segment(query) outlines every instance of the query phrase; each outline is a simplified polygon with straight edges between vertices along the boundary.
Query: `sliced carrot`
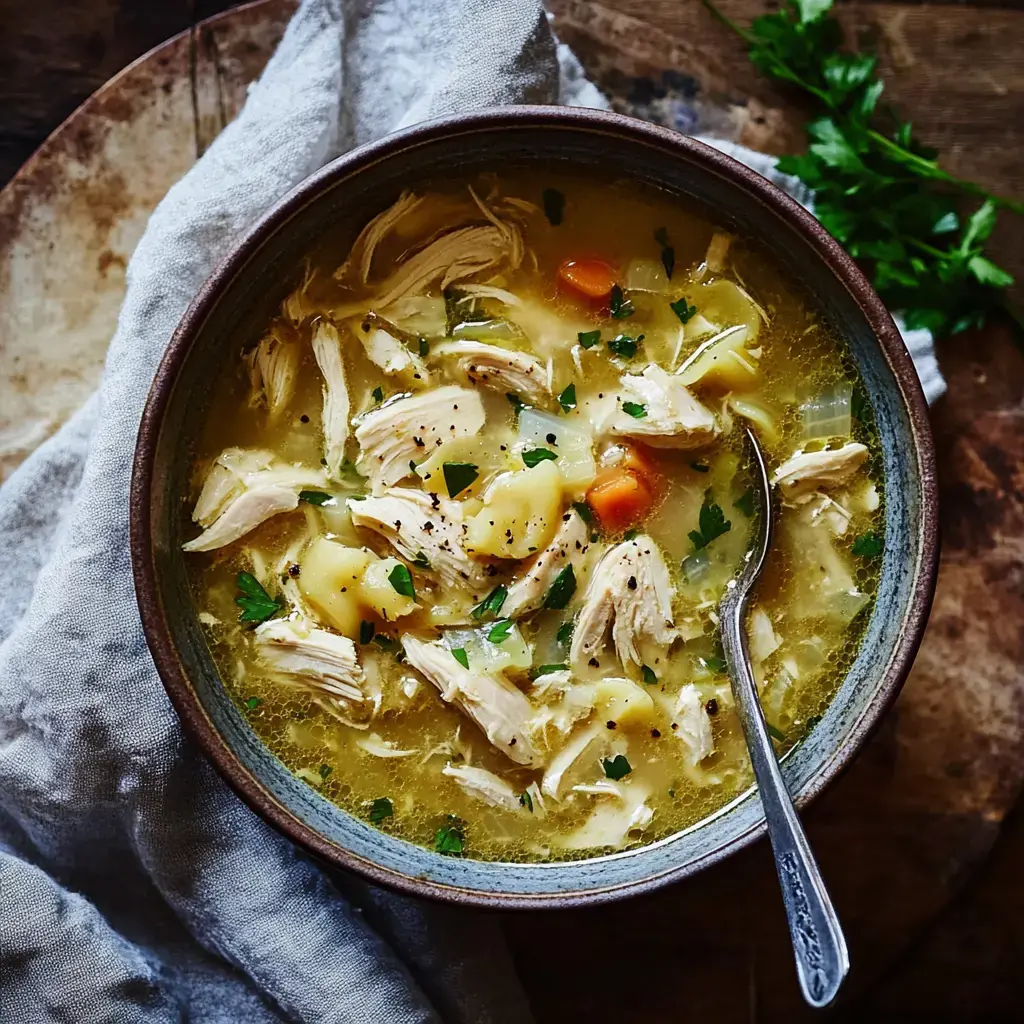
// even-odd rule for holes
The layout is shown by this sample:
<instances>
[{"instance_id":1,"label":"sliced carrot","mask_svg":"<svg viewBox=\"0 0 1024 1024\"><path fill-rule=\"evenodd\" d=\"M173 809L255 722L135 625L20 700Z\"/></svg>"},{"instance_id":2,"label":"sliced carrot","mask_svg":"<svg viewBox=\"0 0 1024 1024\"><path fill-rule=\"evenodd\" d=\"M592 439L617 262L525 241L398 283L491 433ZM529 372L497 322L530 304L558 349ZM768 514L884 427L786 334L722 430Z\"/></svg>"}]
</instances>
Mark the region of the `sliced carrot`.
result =
<instances>
[{"instance_id":1,"label":"sliced carrot","mask_svg":"<svg viewBox=\"0 0 1024 1024\"><path fill-rule=\"evenodd\" d=\"M595 259L585 259L583 260L567 260L559 266L558 275L561 281L572 289L588 298L596 300L608 298L616 282L615 271L610 265L603 261Z\"/></svg>"},{"instance_id":2,"label":"sliced carrot","mask_svg":"<svg viewBox=\"0 0 1024 1024\"><path fill-rule=\"evenodd\" d=\"M647 483L636 473L621 467L615 467L600 474L587 493L587 501L605 529L615 532L626 529L639 522L654 504L655 497Z\"/></svg>"},{"instance_id":3,"label":"sliced carrot","mask_svg":"<svg viewBox=\"0 0 1024 1024\"><path fill-rule=\"evenodd\" d=\"M619 444L625 453L623 459L617 464L622 468L632 471L650 484L661 475L650 449L643 445L635 442L628 444Z\"/></svg>"}]
</instances>

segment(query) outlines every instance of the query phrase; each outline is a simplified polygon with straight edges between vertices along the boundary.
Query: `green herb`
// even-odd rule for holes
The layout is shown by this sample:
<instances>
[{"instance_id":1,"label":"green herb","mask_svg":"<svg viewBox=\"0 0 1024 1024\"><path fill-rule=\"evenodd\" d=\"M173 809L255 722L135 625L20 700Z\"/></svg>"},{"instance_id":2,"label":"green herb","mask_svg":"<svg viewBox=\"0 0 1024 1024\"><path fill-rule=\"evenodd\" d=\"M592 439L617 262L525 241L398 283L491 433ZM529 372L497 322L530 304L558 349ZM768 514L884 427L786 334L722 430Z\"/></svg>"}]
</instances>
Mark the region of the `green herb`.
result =
<instances>
[{"instance_id":1,"label":"green herb","mask_svg":"<svg viewBox=\"0 0 1024 1024\"><path fill-rule=\"evenodd\" d=\"M453 288L447 288L443 293L445 304L446 322L445 333L447 337L451 337L456 326L467 319L467 311L461 308L460 301L465 296L461 291Z\"/></svg>"},{"instance_id":2,"label":"green herb","mask_svg":"<svg viewBox=\"0 0 1024 1024\"><path fill-rule=\"evenodd\" d=\"M531 814L534 810L532 798L528 791L523 791L519 796L520 805L526 807Z\"/></svg>"},{"instance_id":3,"label":"green herb","mask_svg":"<svg viewBox=\"0 0 1024 1024\"><path fill-rule=\"evenodd\" d=\"M706 667L712 672L716 674L722 674L726 672L727 666L723 656L712 655L701 659Z\"/></svg>"},{"instance_id":4,"label":"green herb","mask_svg":"<svg viewBox=\"0 0 1024 1024\"><path fill-rule=\"evenodd\" d=\"M556 642L563 647L567 647L570 645L574 630L574 622L568 621L561 624L558 629L556 635Z\"/></svg>"},{"instance_id":5,"label":"green herb","mask_svg":"<svg viewBox=\"0 0 1024 1024\"><path fill-rule=\"evenodd\" d=\"M647 407L642 404L628 401L622 403L622 410L628 415L637 419L645 418L647 415Z\"/></svg>"},{"instance_id":6,"label":"green herb","mask_svg":"<svg viewBox=\"0 0 1024 1024\"><path fill-rule=\"evenodd\" d=\"M452 655L464 668L469 669L469 661L468 654L465 648L455 648L450 650Z\"/></svg>"},{"instance_id":7,"label":"green herb","mask_svg":"<svg viewBox=\"0 0 1024 1024\"><path fill-rule=\"evenodd\" d=\"M620 334L607 342L609 350L614 354L627 359L632 358L636 355L637 349L637 341L633 338L624 334Z\"/></svg>"},{"instance_id":8,"label":"green herb","mask_svg":"<svg viewBox=\"0 0 1024 1024\"><path fill-rule=\"evenodd\" d=\"M271 597L255 577L247 572L239 572L236 577L236 585L240 595L235 597L235 602L242 610L239 621L249 623L260 623L268 619L283 608L283 602Z\"/></svg>"},{"instance_id":9,"label":"green herb","mask_svg":"<svg viewBox=\"0 0 1024 1024\"><path fill-rule=\"evenodd\" d=\"M563 193L553 188L547 188L542 191L542 199L545 215L552 226L559 226L562 222L564 213L565 197Z\"/></svg>"},{"instance_id":10,"label":"green herb","mask_svg":"<svg viewBox=\"0 0 1024 1024\"><path fill-rule=\"evenodd\" d=\"M415 600L415 591L410 569L405 565L400 563L392 568L391 572L388 575L388 580L395 591L402 596Z\"/></svg>"},{"instance_id":11,"label":"green herb","mask_svg":"<svg viewBox=\"0 0 1024 1024\"><path fill-rule=\"evenodd\" d=\"M587 503L582 501L572 502L572 507L586 524L592 524L594 517L593 511Z\"/></svg>"},{"instance_id":12,"label":"green herb","mask_svg":"<svg viewBox=\"0 0 1024 1024\"><path fill-rule=\"evenodd\" d=\"M521 456L524 463L528 468L535 468L540 462L548 460L557 460L558 456L556 453L546 448L534 448L522 452Z\"/></svg>"},{"instance_id":13,"label":"green herb","mask_svg":"<svg viewBox=\"0 0 1024 1024\"><path fill-rule=\"evenodd\" d=\"M507 639L514 625L513 621L509 619L505 619L497 622L492 626L487 635L487 640L493 644L499 644Z\"/></svg>"},{"instance_id":14,"label":"green herb","mask_svg":"<svg viewBox=\"0 0 1024 1024\"><path fill-rule=\"evenodd\" d=\"M413 565L417 568L423 570L431 570L431 565L427 557L424 552L420 551L413 560Z\"/></svg>"},{"instance_id":15,"label":"green herb","mask_svg":"<svg viewBox=\"0 0 1024 1024\"><path fill-rule=\"evenodd\" d=\"M697 472L707 474L710 470L709 465L695 461L694 461L689 463L690 468Z\"/></svg>"},{"instance_id":16,"label":"green herb","mask_svg":"<svg viewBox=\"0 0 1024 1024\"><path fill-rule=\"evenodd\" d=\"M875 532L871 531L861 535L854 542L850 550L855 556L865 558L875 558L882 554L884 547L882 539Z\"/></svg>"},{"instance_id":17,"label":"green herb","mask_svg":"<svg viewBox=\"0 0 1024 1024\"><path fill-rule=\"evenodd\" d=\"M359 635L359 640L360 644L368 644L373 640L375 632L375 624L370 621L363 620L360 624Z\"/></svg>"},{"instance_id":18,"label":"green herb","mask_svg":"<svg viewBox=\"0 0 1024 1024\"><path fill-rule=\"evenodd\" d=\"M654 685L658 683L658 678L655 672L648 666L644 664L641 669L642 680L645 684Z\"/></svg>"},{"instance_id":19,"label":"green herb","mask_svg":"<svg viewBox=\"0 0 1024 1024\"><path fill-rule=\"evenodd\" d=\"M520 398L515 393L506 393L506 397L511 405L516 416L526 407Z\"/></svg>"},{"instance_id":20,"label":"green herb","mask_svg":"<svg viewBox=\"0 0 1024 1024\"><path fill-rule=\"evenodd\" d=\"M729 531L731 527L731 522L726 520L721 506L714 502L710 487L706 492L699 514L699 530L687 533L696 550L706 547L713 540Z\"/></svg>"},{"instance_id":21,"label":"green herb","mask_svg":"<svg viewBox=\"0 0 1024 1024\"><path fill-rule=\"evenodd\" d=\"M442 465L443 474L449 497L453 498L473 484L479 476L478 468L475 464L460 462L447 462Z\"/></svg>"},{"instance_id":22,"label":"green herb","mask_svg":"<svg viewBox=\"0 0 1024 1024\"><path fill-rule=\"evenodd\" d=\"M579 344L585 349L589 349L600 343L601 337L601 332L599 329L586 332L579 332L577 336Z\"/></svg>"},{"instance_id":23,"label":"green herb","mask_svg":"<svg viewBox=\"0 0 1024 1024\"><path fill-rule=\"evenodd\" d=\"M983 324L994 310L1007 308L1004 292L1014 279L982 253L993 229L999 207L1024 214L1024 203L993 197L982 186L956 178L938 166L935 153L914 139L911 123L902 121L892 107L878 107L884 84L878 76L875 55L844 50L841 24L831 15L832 0L790 0L776 13L761 16L745 29L723 16L710 0L703 3L746 42L750 59L762 74L787 82L809 94L819 115L806 126L809 143L807 155L782 157L777 166L781 172L796 175L815 192L815 215L865 269L886 305L901 312L909 328L927 327L941 337ZM966 220L958 215L956 193L984 200Z\"/></svg>"},{"instance_id":24,"label":"green herb","mask_svg":"<svg viewBox=\"0 0 1024 1024\"><path fill-rule=\"evenodd\" d=\"M669 303L670 307L677 316L681 323L686 324L698 312L695 306L688 304L685 297L681 297L677 301Z\"/></svg>"},{"instance_id":25,"label":"green herb","mask_svg":"<svg viewBox=\"0 0 1024 1024\"><path fill-rule=\"evenodd\" d=\"M430 346L428 339L421 337L418 340L418 352L421 357L425 357L429 354Z\"/></svg>"},{"instance_id":26,"label":"green herb","mask_svg":"<svg viewBox=\"0 0 1024 1024\"><path fill-rule=\"evenodd\" d=\"M786 735L783 733L769 722L766 721L766 726L768 734L775 740L779 742L786 742Z\"/></svg>"},{"instance_id":27,"label":"green herb","mask_svg":"<svg viewBox=\"0 0 1024 1024\"><path fill-rule=\"evenodd\" d=\"M451 855L458 855L462 853L464 848L464 829L460 819L453 815L447 815L448 824L439 828L435 835L434 846L436 852Z\"/></svg>"},{"instance_id":28,"label":"green herb","mask_svg":"<svg viewBox=\"0 0 1024 1024\"><path fill-rule=\"evenodd\" d=\"M575 383L570 383L561 393L558 397L559 404L566 413L577 407L577 401Z\"/></svg>"},{"instance_id":29,"label":"green herb","mask_svg":"<svg viewBox=\"0 0 1024 1024\"><path fill-rule=\"evenodd\" d=\"M632 768L627 758L623 754L618 754L611 758L603 758L601 762L605 773L606 777L612 780L618 780L626 776L631 773Z\"/></svg>"},{"instance_id":30,"label":"green herb","mask_svg":"<svg viewBox=\"0 0 1024 1024\"><path fill-rule=\"evenodd\" d=\"M370 806L369 813L369 819L372 823L377 824L394 815L394 811L392 803L389 798L381 797L373 800Z\"/></svg>"},{"instance_id":31,"label":"green herb","mask_svg":"<svg viewBox=\"0 0 1024 1024\"><path fill-rule=\"evenodd\" d=\"M333 496L325 492L313 490L301 490L298 495L299 500L317 506L323 506L329 502L335 501Z\"/></svg>"},{"instance_id":32,"label":"green herb","mask_svg":"<svg viewBox=\"0 0 1024 1024\"><path fill-rule=\"evenodd\" d=\"M623 541L628 541L633 540L640 535L639 529L635 528L631 528L624 532L623 537L622 536Z\"/></svg>"},{"instance_id":33,"label":"green herb","mask_svg":"<svg viewBox=\"0 0 1024 1024\"><path fill-rule=\"evenodd\" d=\"M573 567L571 564L561 570L555 578L544 599L544 608L560 611L566 607L575 592L577 584Z\"/></svg>"},{"instance_id":34,"label":"green herb","mask_svg":"<svg viewBox=\"0 0 1024 1024\"><path fill-rule=\"evenodd\" d=\"M754 494L753 489L748 489L745 493L738 498L733 504L739 511L749 518L753 517L755 509L754 502Z\"/></svg>"},{"instance_id":35,"label":"green herb","mask_svg":"<svg viewBox=\"0 0 1024 1024\"><path fill-rule=\"evenodd\" d=\"M263 703L263 699L256 696L251 696L246 700L245 705L247 709L251 711L259 708Z\"/></svg>"},{"instance_id":36,"label":"green herb","mask_svg":"<svg viewBox=\"0 0 1024 1024\"><path fill-rule=\"evenodd\" d=\"M675 262L675 253L670 241L666 227L660 227L654 233L655 239L661 247L661 260L668 278L671 279L674 270Z\"/></svg>"},{"instance_id":37,"label":"green herb","mask_svg":"<svg viewBox=\"0 0 1024 1024\"><path fill-rule=\"evenodd\" d=\"M531 680L535 680L547 674L567 670L568 666L563 662L558 664L545 664L531 670L529 674Z\"/></svg>"},{"instance_id":38,"label":"green herb","mask_svg":"<svg viewBox=\"0 0 1024 1024\"><path fill-rule=\"evenodd\" d=\"M325 781L333 772L333 768L329 765L325 764L321 764L318 770L321 779Z\"/></svg>"},{"instance_id":39,"label":"green herb","mask_svg":"<svg viewBox=\"0 0 1024 1024\"><path fill-rule=\"evenodd\" d=\"M635 311L633 306L630 300L624 298L623 289L617 284L613 286L610 295L609 304L610 314L613 319L624 319L633 315Z\"/></svg>"},{"instance_id":40,"label":"green herb","mask_svg":"<svg viewBox=\"0 0 1024 1024\"><path fill-rule=\"evenodd\" d=\"M378 404L382 402L384 397L383 390L381 386L377 386L372 390L371 395L374 401Z\"/></svg>"},{"instance_id":41,"label":"green herb","mask_svg":"<svg viewBox=\"0 0 1024 1024\"><path fill-rule=\"evenodd\" d=\"M497 585L483 601L472 609L471 614L475 619L480 619L489 614L496 617L499 613L508 593L507 587L503 585Z\"/></svg>"}]
</instances>

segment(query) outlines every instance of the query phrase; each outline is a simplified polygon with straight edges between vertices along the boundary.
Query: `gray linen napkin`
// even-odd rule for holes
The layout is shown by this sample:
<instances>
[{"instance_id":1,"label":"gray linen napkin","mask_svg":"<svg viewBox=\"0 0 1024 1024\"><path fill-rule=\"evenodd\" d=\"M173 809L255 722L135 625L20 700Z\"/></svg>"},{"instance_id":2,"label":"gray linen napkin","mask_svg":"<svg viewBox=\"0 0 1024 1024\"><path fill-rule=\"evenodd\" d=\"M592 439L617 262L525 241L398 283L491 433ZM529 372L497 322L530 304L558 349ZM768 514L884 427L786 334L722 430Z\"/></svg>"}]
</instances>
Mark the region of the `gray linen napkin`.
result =
<instances>
[{"instance_id":1,"label":"gray linen napkin","mask_svg":"<svg viewBox=\"0 0 1024 1024\"><path fill-rule=\"evenodd\" d=\"M242 112L156 210L128 268L127 293L99 391L61 432L35 452L0 490L0 1021L9 1024L62 1021L170 1022L519 1021L530 1017L493 917L417 903L346 881L343 894L322 871L241 805L184 737L152 665L136 611L128 554L127 498L133 445L147 390L165 345L188 302L235 237L301 179L339 153L423 118L490 105L520 102L606 104L567 49L556 45L538 0L305 0Z\"/></svg>"}]
</instances>

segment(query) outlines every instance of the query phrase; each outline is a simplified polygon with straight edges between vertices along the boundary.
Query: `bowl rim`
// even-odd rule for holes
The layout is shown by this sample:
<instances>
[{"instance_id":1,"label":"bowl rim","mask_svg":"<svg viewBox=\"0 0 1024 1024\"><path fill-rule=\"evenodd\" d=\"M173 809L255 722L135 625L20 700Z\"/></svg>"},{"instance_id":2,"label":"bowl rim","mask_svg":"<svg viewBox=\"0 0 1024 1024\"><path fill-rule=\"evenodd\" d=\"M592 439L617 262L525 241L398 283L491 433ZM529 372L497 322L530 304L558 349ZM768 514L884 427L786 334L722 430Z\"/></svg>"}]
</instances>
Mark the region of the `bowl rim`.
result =
<instances>
[{"instance_id":1,"label":"bowl rim","mask_svg":"<svg viewBox=\"0 0 1024 1024\"><path fill-rule=\"evenodd\" d=\"M933 599L939 556L938 492L934 444L921 385L906 347L886 307L849 255L805 208L754 170L699 140L632 117L593 108L520 105L446 116L419 123L347 152L320 168L293 188L236 240L198 291L177 325L158 367L145 404L134 453L130 493L130 547L136 593L144 633L158 673L185 728L230 787L255 813L327 865L354 871L370 881L407 894L493 909L568 908L605 902L649 891L694 874L749 845L767 830L763 815L749 828L714 850L659 874L611 886L555 893L513 893L462 888L386 868L326 839L280 802L247 770L204 711L175 648L160 595L153 534L152 473L157 445L176 379L203 324L229 284L255 254L294 215L342 180L360 174L398 153L443 139L493 130L497 127L539 131L555 128L602 134L623 145L641 144L684 159L708 173L725 178L792 225L860 308L892 373L909 422L921 486L921 521L916 538L918 575L905 620L874 699L865 705L845 736L794 800L803 809L844 771L896 699L920 645Z\"/></svg>"}]
</instances>

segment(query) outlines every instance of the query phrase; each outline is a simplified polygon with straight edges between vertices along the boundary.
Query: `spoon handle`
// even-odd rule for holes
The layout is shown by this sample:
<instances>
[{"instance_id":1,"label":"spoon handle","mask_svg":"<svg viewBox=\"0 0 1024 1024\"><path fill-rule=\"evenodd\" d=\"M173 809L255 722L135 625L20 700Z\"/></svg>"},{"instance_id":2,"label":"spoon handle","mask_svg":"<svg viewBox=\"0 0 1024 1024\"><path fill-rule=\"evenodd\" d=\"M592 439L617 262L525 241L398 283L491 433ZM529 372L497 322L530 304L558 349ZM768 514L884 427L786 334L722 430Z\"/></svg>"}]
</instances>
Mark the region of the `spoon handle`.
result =
<instances>
[{"instance_id":1,"label":"spoon handle","mask_svg":"<svg viewBox=\"0 0 1024 1024\"><path fill-rule=\"evenodd\" d=\"M841 927L781 773L757 694L743 625L746 601L740 601L722 621L722 642L736 700L765 814L788 921L800 985L806 1001L814 1007L826 1007L834 998L849 969L848 951Z\"/></svg>"}]
</instances>

